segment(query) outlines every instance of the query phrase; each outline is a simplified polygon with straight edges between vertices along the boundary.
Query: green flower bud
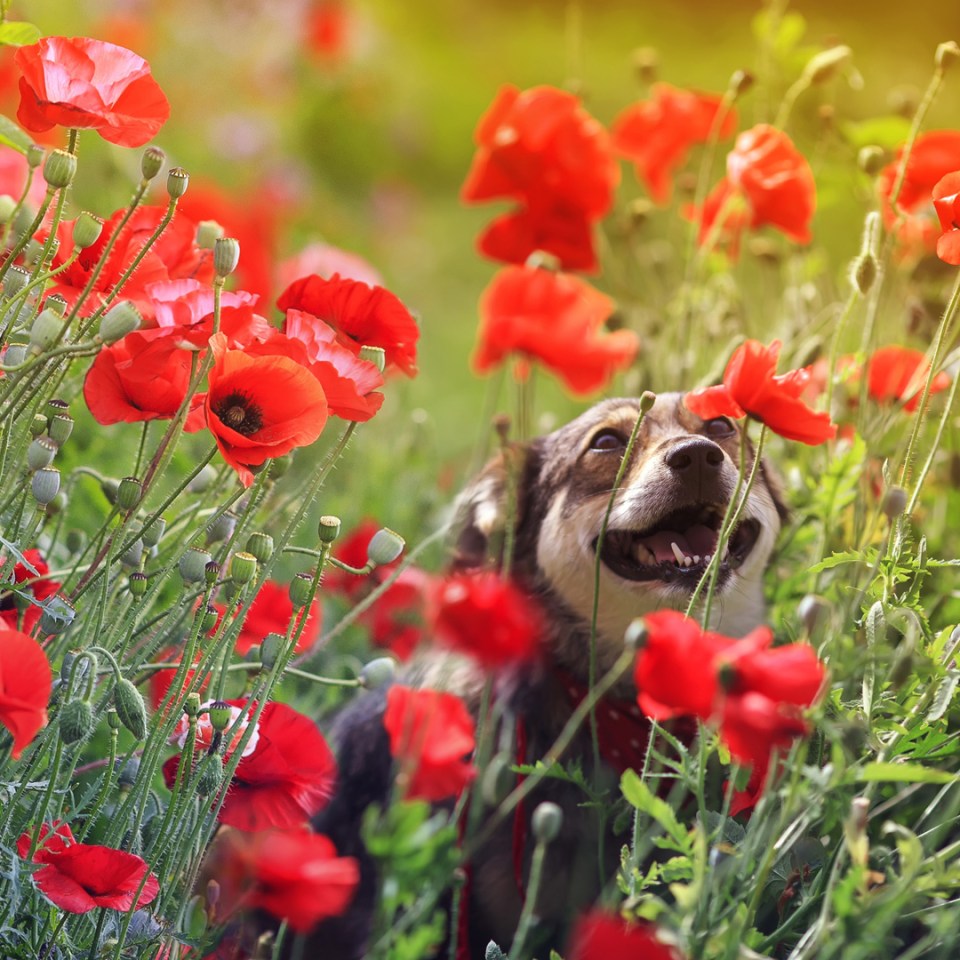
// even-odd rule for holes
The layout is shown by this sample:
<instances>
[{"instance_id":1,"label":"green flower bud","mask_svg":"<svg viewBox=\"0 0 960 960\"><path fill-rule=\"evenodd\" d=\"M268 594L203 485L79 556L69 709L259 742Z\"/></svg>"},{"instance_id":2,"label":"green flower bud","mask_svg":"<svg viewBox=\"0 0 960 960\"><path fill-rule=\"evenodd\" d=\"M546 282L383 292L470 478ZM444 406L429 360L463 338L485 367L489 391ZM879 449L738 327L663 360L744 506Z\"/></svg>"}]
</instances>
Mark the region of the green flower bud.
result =
<instances>
[{"instance_id":1,"label":"green flower bud","mask_svg":"<svg viewBox=\"0 0 960 960\"><path fill-rule=\"evenodd\" d=\"M161 516L148 526L141 529L141 535L144 542L147 547L153 547L157 545L163 536L166 522L165 518Z\"/></svg>"},{"instance_id":2,"label":"green flower bud","mask_svg":"<svg viewBox=\"0 0 960 960\"><path fill-rule=\"evenodd\" d=\"M181 198L186 192L189 182L189 174L181 167L175 167L168 172L167 181L167 191L170 198L175 200Z\"/></svg>"},{"instance_id":3,"label":"green flower bud","mask_svg":"<svg viewBox=\"0 0 960 960\"><path fill-rule=\"evenodd\" d=\"M650 391L644 391L639 398L639 406L642 413L647 413L652 408L656 401L656 394Z\"/></svg>"},{"instance_id":4,"label":"green flower bud","mask_svg":"<svg viewBox=\"0 0 960 960\"><path fill-rule=\"evenodd\" d=\"M286 644L286 639L283 635L276 633L268 633L263 639L260 645L260 662L268 671L274 667Z\"/></svg>"},{"instance_id":5,"label":"green flower bud","mask_svg":"<svg viewBox=\"0 0 960 960\"><path fill-rule=\"evenodd\" d=\"M377 689L391 682L395 676L396 666L394 660L388 657L378 657L365 664L358 677L361 686L367 689Z\"/></svg>"},{"instance_id":6,"label":"green flower bud","mask_svg":"<svg viewBox=\"0 0 960 960\"><path fill-rule=\"evenodd\" d=\"M141 158L141 173L143 180L149 181L155 178L160 172L166 159L164 151L158 147L151 146L146 148Z\"/></svg>"},{"instance_id":7,"label":"green flower bud","mask_svg":"<svg viewBox=\"0 0 960 960\"><path fill-rule=\"evenodd\" d=\"M511 762L502 755L498 754L490 759L483 774L480 786L482 798L486 804L493 807L499 805L512 790L516 782L516 776L511 769Z\"/></svg>"},{"instance_id":8,"label":"green flower bud","mask_svg":"<svg viewBox=\"0 0 960 960\"><path fill-rule=\"evenodd\" d=\"M107 344L112 344L128 334L137 330L142 324L142 316L132 302L124 300L111 307L101 320L99 331L100 338Z\"/></svg>"},{"instance_id":9,"label":"green flower bud","mask_svg":"<svg viewBox=\"0 0 960 960\"><path fill-rule=\"evenodd\" d=\"M859 168L869 176L875 176L884 168L886 157L885 152L881 147L874 145L867 145L860 149L858 153L857 161Z\"/></svg>"},{"instance_id":10,"label":"green flower bud","mask_svg":"<svg viewBox=\"0 0 960 960\"><path fill-rule=\"evenodd\" d=\"M199 583L205 579L205 566L212 561L212 555L207 551L193 547L189 547L180 558L178 564L178 569L183 580L188 583Z\"/></svg>"},{"instance_id":11,"label":"green flower bud","mask_svg":"<svg viewBox=\"0 0 960 960\"><path fill-rule=\"evenodd\" d=\"M201 704L200 695L196 692L191 692L185 699L183 706L183 711L188 718L194 718L198 716Z\"/></svg>"},{"instance_id":12,"label":"green flower bud","mask_svg":"<svg viewBox=\"0 0 960 960\"><path fill-rule=\"evenodd\" d=\"M405 541L401 536L388 528L382 528L374 534L367 548L367 562L376 565L383 565L391 563L401 555L405 546Z\"/></svg>"},{"instance_id":13,"label":"green flower bud","mask_svg":"<svg viewBox=\"0 0 960 960\"><path fill-rule=\"evenodd\" d=\"M903 514L907 505L907 493L905 489L899 486L891 486L886 491L884 495L881 508L883 512L889 519L894 520Z\"/></svg>"},{"instance_id":14,"label":"green flower bud","mask_svg":"<svg viewBox=\"0 0 960 960\"><path fill-rule=\"evenodd\" d=\"M47 505L55 498L60 488L60 472L56 467L48 466L36 471L31 478L31 489L34 497L38 504Z\"/></svg>"},{"instance_id":15,"label":"green flower bud","mask_svg":"<svg viewBox=\"0 0 960 960\"><path fill-rule=\"evenodd\" d=\"M208 544L224 541L231 537L235 529L237 520L236 516L230 513L225 513L216 518L212 523L207 526L206 533L206 539Z\"/></svg>"},{"instance_id":16,"label":"green flower bud","mask_svg":"<svg viewBox=\"0 0 960 960\"><path fill-rule=\"evenodd\" d=\"M32 472L48 466L52 463L58 449L57 445L45 434L32 440L27 452L27 465Z\"/></svg>"},{"instance_id":17,"label":"green flower bud","mask_svg":"<svg viewBox=\"0 0 960 960\"><path fill-rule=\"evenodd\" d=\"M100 479L100 488L107 501L112 505L116 504L119 487L119 481L114 478L106 477Z\"/></svg>"},{"instance_id":18,"label":"green flower bud","mask_svg":"<svg viewBox=\"0 0 960 960\"><path fill-rule=\"evenodd\" d=\"M311 601L313 592L313 576L306 573L299 573L292 580L289 586L289 596L294 608L299 609L305 606Z\"/></svg>"},{"instance_id":19,"label":"green flower bud","mask_svg":"<svg viewBox=\"0 0 960 960\"><path fill-rule=\"evenodd\" d=\"M74 622L76 615L76 611L71 602L62 596L58 594L47 599L42 605L42 610L39 624L42 634L55 635L63 632Z\"/></svg>"},{"instance_id":20,"label":"green flower bud","mask_svg":"<svg viewBox=\"0 0 960 960\"><path fill-rule=\"evenodd\" d=\"M845 45L837 45L813 56L804 69L803 74L811 85L827 82L839 73L852 60L852 51L850 47Z\"/></svg>"},{"instance_id":21,"label":"green flower bud","mask_svg":"<svg viewBox=\"0 0 960 960\"><path fill-rule=\"evenodd\" d=\"M532 832L538 841L548 843L555 839L559 833L563 822L563 814L561 808L555 803L547 801L538 804L533 813L531 821Z\"/></svg>"},{"instance_id":22,"label":"green flower bud","mask_svg":"<svg viewBox=\"0 0 960 960\"><path fill-rule=\"evenodd\" d=\"M40 353L54 345L58 340L63 329L63 320L51 311L44 309L39 312L30 329L29 340L31 346L36 353Z\"/></svg>"},{"instance_id":23,"label":"green flower bud","mask_svg":"<svg viewBox=\"0 0 960 960\"><path fill-rule=\"evenodd\" d=\"M64 445L71 435L74 427L74 420L69 413L58 413L49 419L47 428L51 439L60 447Z\"/></svg>"},{"instance_id":24,"label":"green flower bud","mask_svg":"<svg viewBox=\"0 0 960 960\"><path fill-rule=\"evenodd\" d=\"M118 716L125 727L139 740L145 739L147 724L147 715L143 697L131 681L122 677L114 686L114 703Z\"/></svg>"},{"instance_id":25,"label":"green flower bud","mask_svg":"<svg viewBox=\"0 0 960 960\"><path fill-rule=\"evenodd\" d=\"M373 363L377 368L382 374L386 366L385 351L382 347L367 345L363 345L359 352L360 359Z\"/></svg>"},{"instance_id":26,"label":"green flower bud","mask_svg":"<svg viewBox=\"0 0 960 960\"><path fill-rule=\"evenodd\" d=\"M144 546L142 538L137 537L120 556L120 562L127 567L138 568L143 558Z\"/></svg>"},{"instance_id":27,"label":"green flower bud","mask_svg":"<svg viewBox=\"0 0 960 960\"><path fill-rule=\"evenodd\" d=\"M148 577L142 572L137 571L132 573L128 579L128 588L133 596L138 599L142 598L146 593L148 586Z\"/></svg>"},{"instance_id":28,"label":"green flower bud","mask_svg":"<svg viewBox=\"0 0 960 960\"><path fill-rule=\"evenodd\" d=\"M216 792L222 783L224 778L223 762L219 754L214 753L209 755L204 761L197 784L197 791L200 796L205 797L210 796Z\"/></svg>"},{"instance_id":29,"label":"green flower bud","mask_svg":"<svg viewBox=\"0 0 960 960\"><path fill-rule=\"evenodd\" d=\"M213 258L215 275L220 278L225 278L234 272L238 264L240 256L240 244L235 238L221 237L214 241L214 251Z\"/></svg>"},{"instance_id":30,"label":"green flower bud","mask_svg":"<svg viewBox=\"0 0 960 960\"><path fill-rule=\"evenodd\" d=\"M870 252L859 255L853 262L852 278L853 284L862 295L866 295L872 287L878 274L878 265L876 259Z\"/></svg>"},{"instance_id":31,"label":"green flower bud","mask_svg":"<svg viewBox=\"0 0 960 960\"><path fill-rule=\"evenodd\" d=\"M320 517L318 523L318 537L321 542L326 543L331 543L336 540L340 533L341 527L341 522L339 518L334 516L325 515Z\"/></svg>"},{"instance_id":32,"label":"green flower bud","mask_svg":"<svg viewBox=\"0 0 960 960\"><path fill-rule=\"evenodd\" d=\"M75 699L66 703L62 708L59 719L60 734L63 741L68 744L80 742L88 738L93 731L95 726L92 708L87 701L80 699Z\"/></svg>"},{"instance_id":33,"label":"green flower bud","mask_svg":"<svg viewBox=\"0 0 960 960\"><path fill-rule=\"evenodd\" d=\"M118 487L116 504L123 511L128 512L134 509L140 502L142 495L142 486L139 480L134 477L125 477L121 479Z\"/></svg>"},{"instance_id":34,"label":"green flower bud","mask_svg":"<svg viewBox=\"0 0 960 960\"><path fill-rule=\"evenodd\" d=\"M3 291L5 295L11 298L21 291L29 281L30 272L19 266L13 266L8 272L3 282Z\"/></svg>"},{"instance_id":35,"label":"green flower bud","mask_svg":"<svg viewBox=\"0 0 960 960\"><path fill-rule=\"evenodd\" d=\"M246 546L246 551L253 556L261 563L265 563L272 557L274 550L274 543L273 539L270 535L260 532L254 532L249 536Z\"/></svg>"},{"instance_id":36,"label":"green flower bud","mask_svg":"<svg viewBox=\"0 0 960 960\"><path fill-rule=\"evenodd\" d=\"M943 72L960 57L960 46L954 41L949 41L938 44L935 54L935 65L938 71Z\"/></svg>"},{"instance_id":37,"label":"green flower bud","mask_svg":"<svg viewBox=\"0 0 960 960\"><path fill-rule=\"evenodd\" d=\"M256 557L249 553L241 551L233 555L230 562L230 576L233 581L240 584L244 584L250 582L256 575L258 566Z\"/></svg>"},{"instance_id":38,"label":"green flower bud","mask_svg":"<svg viewBox=\"0 0 960 960\"><path fill-rule=\"evenodd\" d=\"M76 528L72 528L66 532L65 543L69 553L75 555L81 553L85 548L88 541L85 532Z\"/></svg>"},{"instance_id":39,"label":"green flower bud","mask_svg":"<svg viewBox=\"0 0 960 960\"><path fill-rule=\"evenodd\" d=\"M123 764L120 770L118 777L118 787L122 790L130 790L135 784L139 773L140 765L140 759L137 757L132 757Z\"/></svg>"},{"instance_id":40,"label":"green flower bud","mask_svg":"<svg viewBox=\"0 0 960 960\"><path fill-rule=\"evenodd\" d=\"M224 228L217 222L213 220L204 220L197 223L196 240L197 246L201 249L213 250L216 241L224 236Z\"/></svg>"},{"instance_id":41,"label":"green flower bud","mask_svg":"<svg viewBox=\"0 0 960 960\"><path fill-rule=\"evenodd\" d=\"M108 707L106 715L108 727L112 731L118 731L122 725L119 716L113 707Z\"/></svg>"},{"instance_id":42,"label":"green flower bud","mask_svg":"<svg viewBox=\"0 0 960 960\"><path fill-rule=\"evenodd\" d=\"M75 249L84 249L93 245L100 237L103 227L103 220L85 211L80 213L74 222L72 230L72 239Z\"/></svg>"},{"instance_id":43,"label":"green flower bud","mask_svg":"<svg viewBox=\"0 0 960 960\"><path fill-rule=\"evenodd\" d=\"M16 209L17 201L11 196L7 194L0 194L0 225L4 225L8 224Z\"/></svg>"},{"instance_id":44,"label":"green flower bud","mask_svg":"<svg viewBox=\"0 0 960 960\"><path fill-rule=\"evenodd\" d=\"M44 162L46 155L46 150L39 144L33 143L27 148L26 157L29 168L34 170L40 167Z\"/></svg>"},{"instance_id":45,"label":"green flower bud","mask_svg":"<svg viewBox=\"0 0 960 960\"><path fill-rule=\"evenodd\" d=\"M46 158L43 165L43 175L47 185L55 189L61 189L67 187L74 178L77 166L77 159L75 155L63 150L54 150Z\"/></svg>"}]
</instances>

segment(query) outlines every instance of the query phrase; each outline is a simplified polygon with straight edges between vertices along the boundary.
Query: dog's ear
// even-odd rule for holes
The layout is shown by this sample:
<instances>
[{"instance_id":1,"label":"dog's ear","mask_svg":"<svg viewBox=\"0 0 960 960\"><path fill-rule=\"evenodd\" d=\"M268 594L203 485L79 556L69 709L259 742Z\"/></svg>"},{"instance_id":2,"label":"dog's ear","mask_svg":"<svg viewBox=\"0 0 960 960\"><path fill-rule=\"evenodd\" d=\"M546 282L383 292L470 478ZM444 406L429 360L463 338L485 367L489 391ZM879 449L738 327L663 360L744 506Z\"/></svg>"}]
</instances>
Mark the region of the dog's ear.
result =
<instances>
[{"instance_id":1,"label":"dog's ear","mask_svg":"<svg viewBox=\"0 0 960 960\"><path fill-rule=\"evenodd\" d=\"M499 563L506 531L509 523L518 528L523 518L525 481L531 448L527 445L511 444L497 454L462 493L456 503L453 527L455 536L451 565L454 571L479 568Z\"/></svg>"}]
</instances>

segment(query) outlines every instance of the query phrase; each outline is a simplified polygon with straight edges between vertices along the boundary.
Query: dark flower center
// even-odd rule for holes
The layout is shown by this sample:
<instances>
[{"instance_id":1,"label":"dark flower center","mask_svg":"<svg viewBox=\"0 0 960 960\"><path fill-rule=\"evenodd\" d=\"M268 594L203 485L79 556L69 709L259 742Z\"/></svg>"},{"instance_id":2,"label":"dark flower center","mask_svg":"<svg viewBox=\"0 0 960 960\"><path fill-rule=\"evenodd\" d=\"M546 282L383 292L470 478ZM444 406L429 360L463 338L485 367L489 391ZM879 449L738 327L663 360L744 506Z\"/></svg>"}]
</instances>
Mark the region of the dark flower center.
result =
<instances>
[{"instance_id":1,"label":"dark flower center","mask_svg":"<svg viewBox=\"0 0 960 960\"><path fill-rule=\"evenodd\" d=\"M263 424L263 419L261 410L250 398L240 392L232 392L214 405L214 411L220 420L231 429L245 436L250 436L260 430Z\"/></svg>"}]
</instances>

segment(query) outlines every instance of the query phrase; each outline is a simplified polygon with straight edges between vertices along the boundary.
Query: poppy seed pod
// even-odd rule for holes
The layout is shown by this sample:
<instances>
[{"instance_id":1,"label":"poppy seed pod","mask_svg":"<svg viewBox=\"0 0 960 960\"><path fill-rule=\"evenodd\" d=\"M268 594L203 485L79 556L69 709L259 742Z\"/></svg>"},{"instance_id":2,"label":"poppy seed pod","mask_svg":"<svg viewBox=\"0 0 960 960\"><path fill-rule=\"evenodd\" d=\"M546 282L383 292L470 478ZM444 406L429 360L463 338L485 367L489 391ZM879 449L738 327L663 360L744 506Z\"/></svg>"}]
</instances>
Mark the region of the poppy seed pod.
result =
<instances>
[{"instance_id":1,"label":"poppy seed pod","mask_svg":"<svg viewBox=\"0 0 960 960\"><path fill-rule=\"evenodd\" d=\"M384 686L392 681L396 672L396 665L394 660L388 657L378 657L365 664L360 673L358 678L360 685L366 689L377 689Z\"/></svg>"},{"instance_id":2,"label":"poppy seed pod","mask_svg":"<svg viewBox=\"0 0 960 960\"><path fill-rule=\"evenodd\" d=\"M36 317L31 327L29 336L30 344L34 351L39 353L49 348L57 342L63 328L63 319L49 309L43 309Z\"/></svg>"},{"instance_id":3,"label":"poppy seed pod","mask_svg":"<svg viewBox=\"0 0 960 960\"><path fill-rule=\"evenodd\" d=\"M181 167L175 167L168 172L167 181L167 191L170 198L176 200L180 198L186 193L189 183L189 175L186 170Z\"/></svg>"},{"instance_id":4,"label":"poppy seed pod","mask_svg":"<svg viewBox=\"0 0 960 960\"><path fill-rule=\"evenodd\" d=\"M218 700L213 702L209 705L208 712L210 723L213 729L218 732L223 732L230 723L232 715L231 706L223 701Z\"/></svg>"},{"instance_id":5,"label":"poppy seed pod","mask_svg":"<svg viewBox=\"0 0 960 960\"><path fill-rule=\"evenodd\" d=\"M555 839L559 833L563 822L563 814L561 809L557 804L547 801L539 804L534 810L531 822L532 831L535 837L539 842L548 843Z\"/></svg>"},{"instance_id":6,"label":"poppy seed pod","mask_svg":"<svg viewBox=\"0 0 960 960\"><path fill-rule=\"evenodd\" d=\"M221 237L214 241L213 253L214 270L217 277L225 278L234 272L239 262L240 254L240 245L237 239L229 237Z\"/></svg>"},{"instance_id":7,"label":"poppy seed pod","mask_svg":"<svg viewBox=\"0 0 960 960\"><path fill-rule=\"evenodd\" d=\"M77 166L77 159L75 155L63 150L54 150L46 158L43 165L43 175L47 184L54 189L64 188L70 184L74 178Z\"/></svg>"},{"instance_id":8,"label":"poppy seed pod","mask_svg":"<svg viewBox=\"0 0 960 960\"><path fill-rule=\"evenodd\" d=\"M143 558L144 546L143 542L141 538L136 538L120 556L120 562L127 567L138 568Z\"/></svg>"},{"instance_id":9,"label":"poppy seed pod","mask_svg":"<svg viewBox=\"0 0 960 960\"><path fill-rule=\"evenodd\" d=\"M29 279L29 272L18 266L14 266L9 271L3 281L3 290L4 294L11 298L21 291L27 283Z\"/></svg>"},{"instance_id":10,"label":"poppy seed pod","mask_svg":"<svg viewBox=\"0 0 960 960\"><path fill-rule=\"evenodd\" d=\"M34 415L30 427L31 437L36 438L42 435L46 432L48 424L47 419L44 415L39 413Z\"/></svg>"},{"instance_id":11,"label":"poppy seed pod","mask_svg":"<svg viewBox=\"0 0 960 960\"><path fill-rule=\"evenodd\" d=\"M246 546L246 551L261 563L267 562L273 554L274 550L274 542L271 536L262 532L254 532L249 536Z\"/></svg>"},{"instance_id":12,"label":"poppy seed pod","mask_svg":"<svg viewBox=\"0 0 960 960\"><path fill-rule=\"evenodd\" d=\"M201 626L202 630L206 632L213 630L217 623L219 615L215 606L212 603L207 605L203 615Z\"/></svg>"},{"instance_id":13,"label":"poppy seed pod","mask_svg":"<svg viewBox=\"0 0 960 960\"><path fill-rule=\"evenodd\" d=\"M388 528L382 528L374 534L367 548L367 562L376 565L383 565L391 563L401 555L405 546L405 540L399 535Z\"/></svg>"},{"instance_id":14,"label":"poppy seed pod","mask_svg":"<svg viewBox=\"0 0 960 960\"><path fill-rule=\"evenodd\" d=\"M48 436L42 435L33 439L27 450L27 465L32 472L49 466L57 453L58 447Z\"/></svg>"},{"instance_id":15,"label":"poppy seed pod","mask_svg":"<svg viewBox=\"0 0 960 960\"><path fill-rule=\"evenodd\" d=\"M64 445L71 435L74 427L74 420L70 414L65 412L61 412L54 415L49 419L47 428L50 437L60 448Z\"/></svg>"},{"instance_id":16,"label":"poppy seed pod","mask_svg":"<svg viewBox=\"0 0 960 960\"><path fill-rule=\"evenodd\" d=\"M10 368L15 367L24 362L26 358L27 349L26 345L20 344L13 344L8 347L3 358L3 363L5 367Z\"/></svg>"},{"instance_id":17,"label":"poppy seed pod","mask_svg":"<svg viewBox=\"0 0 960 960\"><path fill-rule=\"evenodd\" d=\"M208 525L206 532L206 538L208 544L224 541L231 537L235 529L237 520L236 516L230 513L224 513L217 517L213 522Z\"/></svg>"},{"instance_id":18,"label":"poppy seed pod","mask_svg":"<svg viewBox=\"0 0 960 960\"><path fill-rule=\"evenodd\" d=\"M230 561L230 576L233 581L240 584L248 583L256 576L257 570L257 558L250 553L243 551L233 554Z\"/></svg>"},{"instance_id":19,"label":"poppy seed pod","mask_svg":"<svg viewBox=\"0 0 960 960\"><path fill-rule=\"evenodd\" d=\"M188 583L199 583L205 579L205 566L212 561L212 556L209 552L193 547L189 547L180 558L178 564L178 569L184 581Z\"/></svg>"},{"instance_id":20,"label":"poppy seed pod","mask_svg":"<svg viewBox=\"0 0 960 960\"><path fill-rule=\"evenodd\" d=\"M0 225L5 225L10 222L16 208L16 200L8 194L0 194Z\"/></svg>"},{"instance_id":21,"label":"poppy seed pod","mask_svg":"<svg viewBox=\"0 0 960 960\"><path fill-rule=\"evenodd\" d=\"M386 354L384 348L376 346L367 345L363 345L360 350L359 355L360 359L373 363L377 368L379 372L383 373L386 365Z\"/></svg>"},{"instance_id":22,"label":"poppy seed pod","mask_svg":"<svg viewBox=\"0 0 960 960\"><path fill-rule=\"evenodd\" d=\"M154 522L141 530L141 535L145 545L149 547L157 546L162 537L165 529L166 521L164 517L158 517Z\"/></svg>"},{"instance_id":23,"label":"poppy seed pod","mask_svg":"<svg viewBox=\"0 0 960 960\"><path fill-rule=\"evenodd\" d=\"M299 573L291 581L289 587L289 597L293 605L294 609L299 609L311 602L313 591L313 575L305 573Z\"/></svg>"},{"instance_id":24,"label":"poppy seed pod","mask_svg":"<svg viewBox=\"0 0 960 960\"><path fill-rule=\"evenodd\" d=\"M150 146L144 152L141 158L141 173L142 177L145 181L149 181L155 178L161 170L166 158L164 151L156 146Z\"/></svg>"},{"instance_id":25,"label":"poppy seed pod","mask_svg":"<svg viewBox=\"0 0 960 960\"><path fill-rule=\"evenodd\" d=\"M276 663L282 651L285 644L285 639L281 634L271 632L267 634L263 639L260 645L259 656L260 661L267 670L272 669Z\"/></svg>"},{"instance_id":26,"label":"poppy seed pod","mask_svg":"<svg viewBox=\"0 0 960 960\"><path fill-rule=\"evenodd\" d=\"M205 250L213 250L217 240L224 236L224 229L221 224L214 220L203 220L198 223L196 232L195 241L198 247Z\"/></svg>"},{"instance_id":27,"label":"poppy seed pod","mask_svg":"<svg viewBox=\"0 0 960 960\"><path fill-rule=\"evenodd\" d=\"M60 472L56 467L48 466L36 471L31 479L31 491L38 504L46 505L53 501L60 489Z\"/></svg>"},{"instance_id":28,"label":"poppy seed pod","mask_svg":"<svg viewBox=\"0 0 960 960\"><path fill-rule=\"evenodd\" d=\"M96 243L102 233L103 225L103 220L83 210L74 221L71 236L75 249L84 249Z\"/></svg>"},{"instance_id":29,"label":"poppy seed pod","mask_svg":"<svg viewBox=\"0 0 960 960\"><path fill-rule=\"evenodd\" d=\"M341 527L341 522L338 517L327 515L319 517L318 526L318 537L321 542L326 543L331 543L336 540L339 535Z\"/></svg>"},{"instance_id":30,"label":"poppy seed pod","mask_svg":"<svg viewBox=\"0 0 960 960\"><path fill-rule=\"evenodd\" d=\"M148 585L148 577L143 573L138 571L131 574L128 580L128 588L133 596L138 599L145 595Z\"/></svg>"},{"instance_id":31,"label":"poppy seed pod","mask_svg":"<svg viewBox=\"0 0 960 960\"><path fill-rule=\"evenodd\" d=\"M124 477L120 481L118 486L116 504L123 511L128 512L134 509L140 502L142 495L142 486L140 481L134 477Z\"/></svg>"},{"instance_id":32,"label":"poppy seed pod","mask_svg":"<svg viewBox=\"0 0 960 960\"><path fill-rule=\"evenodd\" d=\"M108 344L112 344L128 334L140 328L142 321L142 316L131 301L121 301L113 306L105 315L101 321L99 333L101 339Z\"/></svg>"},{"instance_id":33,"label":"poppy seed pod","mask_svg":"<svg viewBox=\"0 0 960 960\"><path fill-rule=\"evenodd\" d=\"M220 575L220 564L216 561L212 559L204 565L204 581L208 586L212 586L216 584Z\"/></svg>"}]
</instances>

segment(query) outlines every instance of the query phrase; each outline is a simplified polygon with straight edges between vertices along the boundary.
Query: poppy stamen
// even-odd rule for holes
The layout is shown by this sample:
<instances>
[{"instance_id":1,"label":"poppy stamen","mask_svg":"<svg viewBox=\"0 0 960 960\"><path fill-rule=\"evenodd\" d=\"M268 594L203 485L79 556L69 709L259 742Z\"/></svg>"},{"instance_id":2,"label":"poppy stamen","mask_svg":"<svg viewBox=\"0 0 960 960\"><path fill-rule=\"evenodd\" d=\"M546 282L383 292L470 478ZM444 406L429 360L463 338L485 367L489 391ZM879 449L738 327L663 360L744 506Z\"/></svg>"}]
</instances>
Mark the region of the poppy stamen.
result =
<instances>
[{"instance_id":1,"label":"poppy stamen","mask_svg":"<svg viewBox=\"0 0 960 960\"><path fill-rule=\"evenodd\" d=\"M231 392L213 407L214 411L220 420L229 428L245 436L249 436L257 432L263 426L263 418L261 409L247 396L240 392Z\"/></svg>"}]
</instances>

